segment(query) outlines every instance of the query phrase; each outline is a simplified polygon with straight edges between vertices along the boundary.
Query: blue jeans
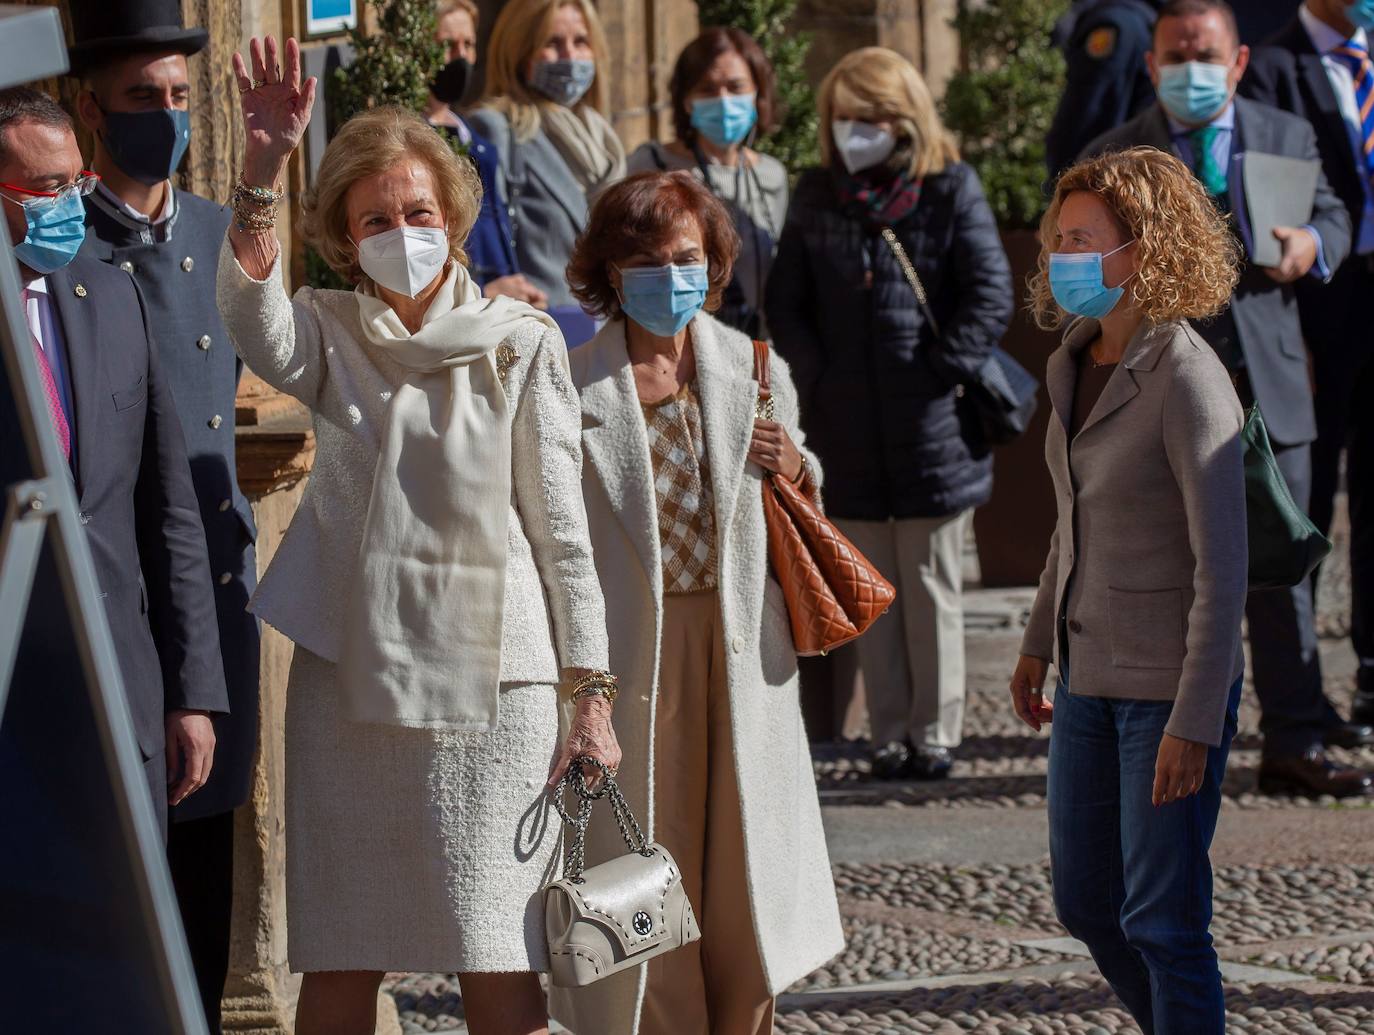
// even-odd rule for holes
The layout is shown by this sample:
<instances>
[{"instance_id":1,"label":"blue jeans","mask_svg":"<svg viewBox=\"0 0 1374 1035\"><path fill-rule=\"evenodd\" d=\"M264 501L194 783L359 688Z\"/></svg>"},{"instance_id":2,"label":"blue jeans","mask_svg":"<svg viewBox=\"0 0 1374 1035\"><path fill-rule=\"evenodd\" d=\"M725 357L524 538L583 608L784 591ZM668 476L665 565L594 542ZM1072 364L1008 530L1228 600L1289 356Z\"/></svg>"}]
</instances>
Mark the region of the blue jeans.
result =
<instances>
[{"instance_id":1,"label":"blue jeans","mask_svg":"<svg viewBox=\"0 0 1374 1035\"><path fill-rule=\"evenodd\" d=\"M1221 745L1209 749L1202 789L1188 798L1155 808L1152 801L1155 764L1173 702L1098 698L1071 693L1062 677L1055 695L1050 750L1048 796L1052 877L1057 915L1071 934L1086 944L1102 974L1146 1035L1224 1035L1225 1016L1221 976L1209 929L1212 912L1212 874L1208 853L1216 825L1227 756L1235 732L1242 680L1231 687Z\"/></svg>"}]
</instances>

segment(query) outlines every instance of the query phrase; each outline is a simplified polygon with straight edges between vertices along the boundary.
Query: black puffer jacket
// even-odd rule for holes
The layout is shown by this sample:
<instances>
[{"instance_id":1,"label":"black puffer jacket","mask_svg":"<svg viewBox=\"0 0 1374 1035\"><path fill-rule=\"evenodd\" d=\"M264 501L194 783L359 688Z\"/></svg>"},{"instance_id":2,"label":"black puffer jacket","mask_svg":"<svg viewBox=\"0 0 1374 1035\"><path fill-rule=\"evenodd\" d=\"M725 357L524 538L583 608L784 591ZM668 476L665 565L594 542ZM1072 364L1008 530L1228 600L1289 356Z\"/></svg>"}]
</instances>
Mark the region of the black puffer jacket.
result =
<instances>
[{"instance_id":1,"label":"black puffer jacket","mask_svg":"<svg viewBox=\"0 0 1374 1035\"><path fill-rule=\"evenodd\" d=\"M937 337L923 316L900 266L883 238L842 208L830 171L821 169L804 173L794 194L767 287L766 312L777 350L792 366L809 443L824 463L826 510L833 516L864 520L947 516L986 502L991 492L991 458L960 387L1000 340L1014 311L1011 274L995 222L974 170L961 162L925 179L917 207L892 227L924 282L941 335Z\"/></svg>"}]
</instances>

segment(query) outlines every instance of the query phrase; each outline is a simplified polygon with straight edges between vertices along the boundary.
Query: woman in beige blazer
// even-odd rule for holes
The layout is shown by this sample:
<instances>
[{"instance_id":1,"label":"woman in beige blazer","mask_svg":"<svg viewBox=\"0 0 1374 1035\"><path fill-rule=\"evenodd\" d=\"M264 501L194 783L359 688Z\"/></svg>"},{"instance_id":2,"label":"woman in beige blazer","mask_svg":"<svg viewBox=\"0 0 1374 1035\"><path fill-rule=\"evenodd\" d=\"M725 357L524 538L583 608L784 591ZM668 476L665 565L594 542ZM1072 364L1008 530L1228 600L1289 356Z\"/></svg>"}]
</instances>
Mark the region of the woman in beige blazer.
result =
<instances>
[{"instance_id":1,"label":"woman in beige blazer","mask_svg":"<svg viewBox=\"0 0 1374 1035\"><path fill-rule=\"evenodd\" d=\"M607 606L613 665L626 683L616 707L616 730L625 753L620 782L647 830L675 856L702 930L702 941L575 992L555 991L553 1015L579 1033L610 1035L772 1035L773 996L842 950L843 939L798 695L796 654L781 588L769 573L762 493L765 468L818 493L821 475L798 430L797 397L785 363L774 356L771 371L776 421L757 419L752 341L701 311L718 306L739 246L727 210L697 179L682 171L633 175L599 197L568 273L571 286L589 309L609 319L594 340L572 351L573 376L582 398L583 486L597 569ZM602 859L626 852L613 823L602 824L590 849Z\"/></svg>"},{"instance_id":2,"label":"woman in beige blazer","mask_svg":"<svg viewBox=\"0 0 1374 1035\"><path fill-rule=\"evenodd\" d=\"M1158 149L1139 148L1086 161L1062 174L1041 228L1044 251L1031 287L1036 316L1047 327L1076 314L1046 370L1053 411L1045 451L1058 502L1058 522L1010 687L1016 712L1034 730L1053 720L1048 791L1052 874L1058 916L1072 934L1087 943L1099 968L1145 1032L1224 1035L1221 976L1209 932L1212 887L1208 856L1242 684L1241 618L1248 585L1240 404L1220 360L1186 321L1213 316L1227 303L1238 277L1237 247L1223 219L1186 166ZM1059 672L1053 706L1041 694L1051 659Z\"/></svg>"},{"instance_id":3,"label":"woman in beige blazer","mask_svg":"<svg viewBox=\"0 0 1374 1035\"><path fill-rule=\"evenodd\" d=\"M546 1003L535 971L549 969L540 892L557 864L559 824L551 819L544 785L577 753L619 764L608 696L581 696L608 658L604 613L580 491L579 410L562 336L545 316L512 298L485 299L464 269L463 243L478 211L478 175L416 114L397 108L377 108L348 120L327 147L305 207L305 236L331 267L357 285L353 291L283 290L273 194L310 115L315 80L300 84L298 48L288 40L283 70L272 39L252 42L253 77L234 55L248 134L235 218L219 261L219 304L236 349L257 374L310 409L317 442L316 462L298 510L252 601L251 609L295 642L286 706L287 905L290 967L304 973L295 1028L298 1035L361 1035L373 1032L378 985L386 971L456 971L474 1035L527 1035L547 1031ZM576 701L570 732L560 734L560 699Z\"/></svg>"}]
</instances>

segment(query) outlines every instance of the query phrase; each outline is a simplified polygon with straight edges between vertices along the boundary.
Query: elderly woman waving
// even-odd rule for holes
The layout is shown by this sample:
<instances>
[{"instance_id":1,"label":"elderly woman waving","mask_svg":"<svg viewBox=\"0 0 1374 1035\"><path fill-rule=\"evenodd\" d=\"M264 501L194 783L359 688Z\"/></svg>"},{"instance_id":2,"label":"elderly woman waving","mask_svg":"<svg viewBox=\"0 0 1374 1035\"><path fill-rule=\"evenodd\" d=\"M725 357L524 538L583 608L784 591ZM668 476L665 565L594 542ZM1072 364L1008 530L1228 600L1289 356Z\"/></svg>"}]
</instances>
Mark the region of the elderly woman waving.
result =
<instances>
[{"instance_id":1,"label":"elderly woman waving","mask_svg":"<svg viewBox=\"0 0 1374 1035\"><path fill-rule=\"evenodd\" d=\"M309 119L316 83L299 84L299 47L289 39L282 71L273 39L252 42L252 80L238 54L234 59L247 131L245 163L219 273L219 303L239 354L263 378L311 408L318 447L316 463L302 502L251 606L296 643L286 714L289 959L304 973L296 1026L299 1035L369 1033L384 971L458 971L471 1030L512 1035L546 1031L546 1008L535 972L548 968L538 891L554 867L559 833L547 820L545 782L582 753L617 767L620 755L610 723L604 610L580 494L579 412L561 335L536 309L510 299L485 300L464 269L462 246L481 199L476 174L419 117L399 109L377 108L346 123L328 146L306 204L305 235L333 268L358 284L353 292L300 289L292 300L283 291L273 213L286 163ZM559 689L571 689L577 715L560 751Z\"/></svg>"},{"instance_id":2,"label":"elderly woman waving","mask_svg":"<svg viewBox=\"0 0 1374 1035\"><path fill-rule=\"evenodd\" d=\"M761 481L766 468L817 493L821 473L801 442L795 389L780 358L771 365L776 422L757 420L752 341L701 311L719 306L739 245L726 207L690 173L638 173L599 196L569 269L569 281L586 308L608 321L595 338L572 353L573 376L582 396L585 499L616 664L635 690L620 697L615 724L627 750L620 784L659 842L672 852L701 925L702 941L649 962L643 973L622 973L555 1000L555 1014L576 1032L603 1035L770 1035L774 995L842 949L843 941L808 749L799 709L796 654L781 588L769 573ZM599 831L602 856L623 852L609 823Z\"/></svg>"}]
</instances>

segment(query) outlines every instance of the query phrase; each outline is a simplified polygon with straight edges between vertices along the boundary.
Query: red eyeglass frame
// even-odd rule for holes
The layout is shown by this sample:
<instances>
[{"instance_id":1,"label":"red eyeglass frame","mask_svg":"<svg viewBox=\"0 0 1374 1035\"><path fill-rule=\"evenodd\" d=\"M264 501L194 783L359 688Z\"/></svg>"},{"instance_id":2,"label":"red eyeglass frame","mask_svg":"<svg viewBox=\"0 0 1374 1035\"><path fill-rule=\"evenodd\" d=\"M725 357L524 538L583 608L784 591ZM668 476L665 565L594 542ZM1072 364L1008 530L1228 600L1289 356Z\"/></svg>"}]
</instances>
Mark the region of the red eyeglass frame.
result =
<instances>
[{"instance_id":1,"label":"red eyeglass frame","mask_svg":"<svg viewBox=\"0 0 1374 1035\"><path fill-rule=\"evenodd\" d=\"M55 198L59 196L62 189L74 187L81 180L88 178L94 178L98 183L101 179L100 175L90 170L81 170L78 181L65 185L57 191L40 191L6 183L0 183L0 188L13 191L35 197L44 197Z\"/></svg>"}]
</instances>

